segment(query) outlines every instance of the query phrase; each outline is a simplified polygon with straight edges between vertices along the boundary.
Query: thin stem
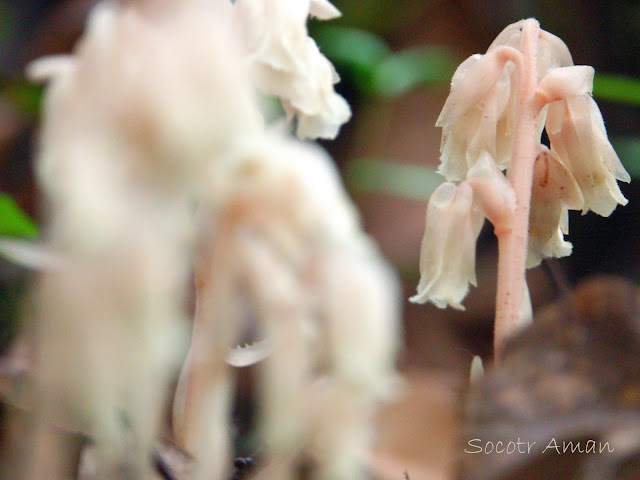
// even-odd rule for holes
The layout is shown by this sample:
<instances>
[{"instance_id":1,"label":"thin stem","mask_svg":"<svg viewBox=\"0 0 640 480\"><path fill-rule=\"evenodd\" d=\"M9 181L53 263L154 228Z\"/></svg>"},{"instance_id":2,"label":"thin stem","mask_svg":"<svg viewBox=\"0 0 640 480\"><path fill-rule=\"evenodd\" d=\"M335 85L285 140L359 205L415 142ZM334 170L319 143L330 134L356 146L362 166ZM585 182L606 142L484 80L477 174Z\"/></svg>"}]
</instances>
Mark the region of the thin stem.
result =
<instances>
[{"instance_id":1,"label":"thin stem","mask_svg":"<svg viewBox=\"0 0 640 480\"><path fill-rule=\"evenodd\" d=\"M525 285L525 270L528 234L528 227L533 169L536 152L536 121L535 94L537 83L536 63L540 30L538 22L530 18L522 25L522 51L523 55L522 68L518 70L518 110L513 143L511 161L507 176L516 194L517 203L511 229L507 229L497 232L499 249L498 274L495 327L494 334L494 360L499 362L507 339L522 326L521 307Z\"/></svg>"}]
</instances>

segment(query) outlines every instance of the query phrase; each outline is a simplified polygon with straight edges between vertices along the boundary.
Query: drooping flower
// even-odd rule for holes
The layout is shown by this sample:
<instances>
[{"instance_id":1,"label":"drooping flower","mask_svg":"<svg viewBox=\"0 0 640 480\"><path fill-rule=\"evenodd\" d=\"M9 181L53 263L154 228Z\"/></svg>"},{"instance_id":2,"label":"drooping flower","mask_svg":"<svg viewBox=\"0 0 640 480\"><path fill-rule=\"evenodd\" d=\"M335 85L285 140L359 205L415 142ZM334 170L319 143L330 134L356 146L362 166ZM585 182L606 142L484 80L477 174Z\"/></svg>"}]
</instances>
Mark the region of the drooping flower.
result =
<instances>
[{"instance_id":1,"label":"drooping flower","mask_svg":"<svg viewBox=\"0 0 640 480\"><path fill-rule=\"evenodd\" d=\"M540 154L534 168L535 176L531 200L528 266L537 265L543 257L569 255L572 247L562 236L568 232L568 209L592 210L607 217L617 204L626 204L615 179L629 182L629 177L608 140L602 117L597 106L591 97L594 69L587 66L575 66L566 45L558 37L540 30L535 64L537 81L534 100L537 118L535 136L538 143L545 127L551 141L551 151L539 144ZM507 229L515 207L515 194L499 169L509 170L512 154L514 130L518 113L516 101L523 58L522 21L509 26L496 38L484 55L474 54L460 65L452 78L450 94L436 123L442 128L441 161L438 171L449 181L473 187L473 205L493 222L497 233L503 228ZM421 281L418 295L412 299L425 301L432 296L425 291L439 284L433 280L441 262L433 254L437 247L427 247L428 243L440 244L447 228L434 229L435 220L427 220L429 235L425 234L422 251L430 254L421 256ZM433 266L424 266L428 256ZM458 292L466 291L459 287Z\"/></svg>"},{"instance_id":2,"label":"drooping flower","mask_svg":"<svg viewBox=\"0 0 640 480\"><path fill-rule=\"evenodd\" d=\"M500 165L504 164L510 152L511 141L509 128L511 121L508 117L512 94L512 84L513 64L509 59L518 52L502 49L482 55L473 55L459 66L452 80L451 92L436 123L443 128L441 151L441 163L438 171L449 181L461 181L465 179L468 169L472 167L482 151L490 152Z\"/></svg>"},{"instance_id":3,"label":"drooping flower","mask_svg":"<svg viewBox=\"0 0 640 480\"><path fill-rule=\"evenodd\" d=\"M476 242L484 219L482 215L473 209L473 188L464 182L460 186L447 182L439 186L430 197L427 208L425 232L422 243L420 258L421 279L417 289L417 294L409 300L418 304L430 301L440 308L444 308L448 305L464 311L461 302L468 293L469 284L476 285L475 264L475 254Z\"/></svg>"},{"instance_id":4,"label":"drooping flower","mask_svg":"<svg viewBox=\"0 0 640 480\"><path fill-rule=\"evenodd\" d=\"M346 100L334 91L334 86L340 79L332 65L320 52L314 40L307 35L306 21L310 14L322 20L334 18L341 14L328 0L238 0L234 7L237 23L244 36L246 50L253 80L257 88L265 94L279 97L289 120L297 119L297 135L302 138L335 138L342 124L349 120L351 112Z\"/></svg>"},{"instance_id":5,"label":"drooping flower","mask_svg":"<svg viewBox=\"0 0 640 480\"><path fill-rule=\"evenodd\" d=\"M578 185L572 175L553 152L541 145L540 150L535 162L529 222L529 240L527 264L528 269L538 265L543 258L554 257L562 257L570 255L572 250L572 244L564 240L564 234L568 234L568 210L581 210L584 201Z\"/></svg>"},{"instance_id":6,"label":"drooping flower","mask_svg":"<svg viewBox=\"0 0 640 480\"><path fill-rule=\"evenodd\" d=\"M592 210L601 216L609 216L618 204L626 205L627 201L620 191L616 180L629 182L630 178L609 142L599 108L590 95L586 94L550 103L547 114L546 128L551 144L551 149L563 163L575 179L584 198L583 213Z\"/></svg>"}]
</instances>

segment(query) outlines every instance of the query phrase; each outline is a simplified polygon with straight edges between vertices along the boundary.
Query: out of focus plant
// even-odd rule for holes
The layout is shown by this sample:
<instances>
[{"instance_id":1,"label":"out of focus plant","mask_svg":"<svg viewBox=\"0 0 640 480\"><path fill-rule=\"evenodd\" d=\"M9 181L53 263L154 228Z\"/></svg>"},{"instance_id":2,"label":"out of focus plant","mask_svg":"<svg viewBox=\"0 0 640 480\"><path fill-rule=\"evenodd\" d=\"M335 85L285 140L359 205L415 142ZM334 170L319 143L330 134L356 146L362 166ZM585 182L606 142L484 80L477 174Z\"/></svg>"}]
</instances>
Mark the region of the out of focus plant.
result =
<instances>
[{"instance_id":1,"label":"out of focus plant","mask_svg":"<svg viewBox=\"0 0 640 480\"><path fill-rule=\"evenodd\" d=\"M28 66L29 79L46 84L36 170L47 213L41 246L4 241L0 251L26 265L43 259L26 308L27 340L34 352L34 374L26 388L27 405L33 410L33 447L22 461L24 478L56 478L69 474L51 471L52 462L69 456L65 445L47 444L45 433L53 426L88 435L95 445L95 470L99 479L148 478L154 441L159 435L169 382L184 351L185 284L193 261L197 301L192 340L174 401L174 432L177 443L196 457L195 479L225 479L231 466L230 419L233 378L230 364L261 362L261 439L265 449L262 478L291 478L302 454L314 460L317 478L352 480L363 476L375 409L395 388L394 358L398 343L398 290L394 276L363 229L330 158L314 145L293 139L290 128L302 139L333 138L351 115L349 104L332 88L338 79L334 68L307 33L307 18L333 19L341 14L328 0L294 3L284 0L213 2L205 0L145 1L98 3L73 54L41 58ZM278 98L287 117L268 127L259 107L259 94ZM24 110L38 94L13 84L6 86L4 95ZM232 349L250 329L266 337L252 349Z\"/></svg>"}]
</instances>

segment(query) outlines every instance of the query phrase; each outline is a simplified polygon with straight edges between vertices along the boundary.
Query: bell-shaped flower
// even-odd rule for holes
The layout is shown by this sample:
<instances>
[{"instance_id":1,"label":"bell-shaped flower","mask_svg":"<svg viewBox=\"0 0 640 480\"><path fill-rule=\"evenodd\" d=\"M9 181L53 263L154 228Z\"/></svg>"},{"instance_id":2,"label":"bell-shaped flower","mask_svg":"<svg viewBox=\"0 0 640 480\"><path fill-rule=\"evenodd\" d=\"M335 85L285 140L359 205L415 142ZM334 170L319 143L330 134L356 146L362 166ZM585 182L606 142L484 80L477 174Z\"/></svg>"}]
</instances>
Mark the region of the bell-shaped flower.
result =
<instances>
[{"instance_id":1,"label":"bell-shaped flower","mask_svg":"<svg viewBox=\"0 0 640 480\"><path fill-rule=\"evenodd\" d=\"M409 300L415 303L423 303L430 301L441 309L448 305L464 311L461 302L468 293L469 284L476 285L475 264L475 255L476 241L484 220L482 215L473 208L473 188L464 182L460 186L447 182L439 186L431 196L427 208L425 231L421 247L420 266L421 277L417 290L417 294Z\"/></svg>"},{"instance_id":2,"label":"bell-shaped flower","mask_svg":"<svg viewBox=\"0 0 640 480\"><path fill-rule=\"evenodd\" d=\"M620 191L616 180L630 182L630 177L622 165L617 155L609 142L603 120L597 105L590 95L585 94L550 103L547 112L546 128L551 144L551 149L559 158L576 180L584 197L583 212L591 210L602 216L609 216L618 204L625 205L627 201Z\"/></svg>"},{"instance_id":3,"label":"bell-shaped flower","mask_svg":"<svg viewBox=\"0 0 640 480\"><path fill-rule=\"evenodd\" d=\"M341 125L350 119L351 112L347 102L334 91L333 85L340 80L332 65L320 52L315 42L308 35L306 25L307 18L312 15L320 19L330 19L339 16L339 11L327 0L304 1L292 0L238 0L234 7L236 22L244 37L245 47L255 86L264 94L280 97L288 119L298 118L297 135L302 138L335 138Z\"/></svg>"},{"instance_id":4,"label":"bell-shaped flower","mask_svg":"<svg viewBox=\"0 0 640 480\"><path fill-rule=\"evenodd\" d=\"M570 255L572 250L572 244L564 240L564 234L568 234L568 209L577 210L581 209L584 201L578 185L572 175L555 154L546 147L540 145L538 154L535 160L529 222L529 235L527 267L531 268L539 264L543 258L554 257L562 257Z\"/></svg>"},{"instance_id":5,"label":"bell-shaped flower","mask_svg":"<svg viewBox=\"0 0 640 480\"><path fill-rule=\"evenodd\" d=\"M507 165L511 147L511 136L515 108L513 100L515 96L513 91L515 66L513 61L518 61L519 52L510 47L502 47L481 55L473 55L459 66L452 80L451 92L436 123L443 128L441 151L441 163L438 171L449 181L460 181L466 178L467 171L474 163L483 150L490 152L500 165Z\"/></svg>"}]
</instances>

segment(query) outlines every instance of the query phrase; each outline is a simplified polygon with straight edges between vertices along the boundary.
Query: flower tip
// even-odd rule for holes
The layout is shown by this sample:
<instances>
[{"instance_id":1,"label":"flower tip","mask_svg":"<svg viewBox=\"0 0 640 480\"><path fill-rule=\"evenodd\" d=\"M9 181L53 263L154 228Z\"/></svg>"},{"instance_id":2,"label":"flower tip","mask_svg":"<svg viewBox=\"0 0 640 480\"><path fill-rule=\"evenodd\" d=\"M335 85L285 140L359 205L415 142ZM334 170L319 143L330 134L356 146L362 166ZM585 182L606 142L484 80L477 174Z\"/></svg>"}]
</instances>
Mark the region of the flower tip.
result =
<instances>
[{"instance_id":1,"label":"flower tip","mask_svg":"<svg viewBox=\"0 0 640 480\"><path fill-rule=\"evenodd\" d=\"M38 84L44 83L52 79L57 76L66 74L72 70L75 64L73 56L69 55L53 55L40 58L33 61L28 64L25 70L25 76L30 82Z\"/></svg>"},{"instance_id":2,"label":"flower tip","mask_svg":"<svg viewBox=\"0 0 640 480\"><path fill-rule=\"evenodd\" d=\"M342 16L341 12L336 8L333 4L326 0L311 0L310 5L310 15L320 20L330 20L338 18Z\"/></svg>"},{"instance_id":3,"label":"flower tip","mask_svg":"<svg viewBox=\"0 0 640 480\"><path fill-rule=\"evenodd\" d=\"M409 303L420 304L425 304L428 302L432 303L435 306L440 309L445 309L449 306L457 310L466 311L466 308L462 304L451 299L441 299L433 298L429 297L428 291L424 290L426 291L419 292L415 295L409 298Z\"/></svg>"}]
</instances>

